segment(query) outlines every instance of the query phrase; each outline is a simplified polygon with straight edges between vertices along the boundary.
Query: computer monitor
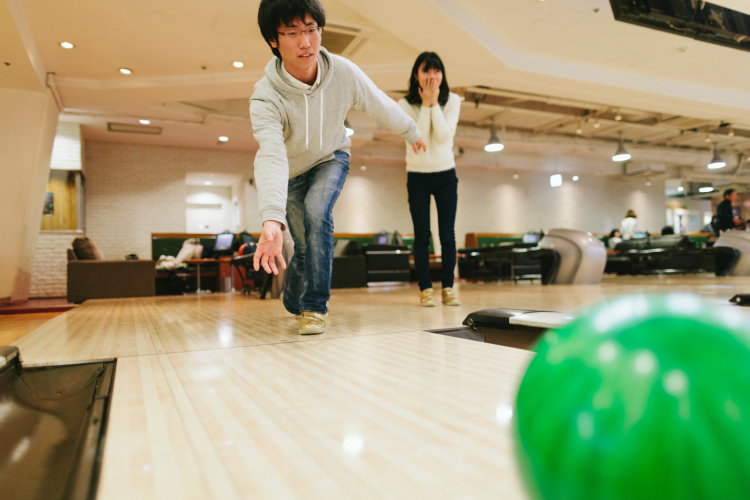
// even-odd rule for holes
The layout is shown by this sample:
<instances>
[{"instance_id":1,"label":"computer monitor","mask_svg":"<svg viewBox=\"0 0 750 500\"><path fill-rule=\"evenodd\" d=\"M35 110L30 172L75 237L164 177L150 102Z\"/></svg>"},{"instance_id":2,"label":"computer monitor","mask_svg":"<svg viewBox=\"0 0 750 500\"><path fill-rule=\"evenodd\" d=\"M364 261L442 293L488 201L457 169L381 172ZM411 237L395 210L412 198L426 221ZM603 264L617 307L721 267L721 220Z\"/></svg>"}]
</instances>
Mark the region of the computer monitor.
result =
<instances>
[{"instance_id":1,"label":"computer monitor","mask_svg":"<svg viewBox=\"0 0 750 500\"><path fill-rule=\"evenodd\" d=\"M634 238L645 238L649 236L650 235L646 232L638 232L634 234Z\"/></svg>"},{"instance_id":2,"label":"computer monitor","mask_svg":"<svg viewBox=\"0 0 750 500\"><path fill-rule=\"evenodd\" d=\"M218 253L221 252L231 252L234 235L230 233L217 234L216 241L214 248L214 251Z\"/></svg>"}]
</instances>

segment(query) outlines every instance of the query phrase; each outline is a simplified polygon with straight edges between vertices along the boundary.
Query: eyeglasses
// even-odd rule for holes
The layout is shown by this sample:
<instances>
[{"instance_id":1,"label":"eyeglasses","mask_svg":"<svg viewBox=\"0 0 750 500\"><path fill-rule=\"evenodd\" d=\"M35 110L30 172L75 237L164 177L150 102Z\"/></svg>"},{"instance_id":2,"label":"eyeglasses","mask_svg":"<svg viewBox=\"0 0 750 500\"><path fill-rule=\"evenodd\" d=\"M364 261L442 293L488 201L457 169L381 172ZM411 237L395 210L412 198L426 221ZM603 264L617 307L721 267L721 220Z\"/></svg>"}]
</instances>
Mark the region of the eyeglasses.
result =
<instances>
[{"instance_id":1,"label":"eyeglasses","mask_svg":"<svg viewBox=\"0 0 750 500\"><path fill-rule=\"evenodd\" d=\"M303 33L309 38L316 38L320 36L320 31L322 29L318 26L310 28L303 30L291 30L284 33L282 32L278 32L279 34L284 36L291 40L295 40L299 38Z\"/></svg>"}]
</instances>

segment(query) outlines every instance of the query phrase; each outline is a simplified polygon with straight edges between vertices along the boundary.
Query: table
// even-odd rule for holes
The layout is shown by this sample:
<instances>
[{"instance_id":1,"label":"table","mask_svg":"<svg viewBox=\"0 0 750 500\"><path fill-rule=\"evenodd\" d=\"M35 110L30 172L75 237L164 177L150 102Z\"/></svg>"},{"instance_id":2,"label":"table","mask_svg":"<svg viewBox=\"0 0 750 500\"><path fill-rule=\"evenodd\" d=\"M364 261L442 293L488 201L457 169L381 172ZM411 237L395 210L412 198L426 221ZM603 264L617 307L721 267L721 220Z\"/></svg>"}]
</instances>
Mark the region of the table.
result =
<instances>
[{"instance_id":1,"label":"table","mask_svg":"<svg viewBox=\"0 0 750 500\"><path fill-rule=\"evenodd\" d=\"M201 290L201 279L200 268L201 264L218 263L217 259L189 259L182 261L196 266L197 280L197 288L195 294L210 294L213 292L210 290ZM193 294L192 292L187 294Z\"/></svg>"}]
</instances>

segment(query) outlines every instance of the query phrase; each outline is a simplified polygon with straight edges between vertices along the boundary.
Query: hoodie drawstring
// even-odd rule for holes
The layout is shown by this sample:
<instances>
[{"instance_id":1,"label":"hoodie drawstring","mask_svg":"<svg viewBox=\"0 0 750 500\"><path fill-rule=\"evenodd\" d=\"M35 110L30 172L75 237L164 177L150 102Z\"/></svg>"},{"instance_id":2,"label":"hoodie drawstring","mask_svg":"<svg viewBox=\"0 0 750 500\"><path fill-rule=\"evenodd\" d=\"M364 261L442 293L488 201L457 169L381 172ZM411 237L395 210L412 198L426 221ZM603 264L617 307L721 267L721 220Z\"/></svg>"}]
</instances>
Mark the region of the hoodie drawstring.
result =
<instances>
[{"instance_id":1,"label":"hoodie drawstring","mask_svg":"<svg viewBox=\"0 0 750 500\"><path fill-rule=\"evenodd\" d=\"M307 94L303 94L305 99L306 121L306 149L309 149L309 125L308 120L309 116L308 109L308 101Z\"/></svg>"},{"instance_id":2,"label":"hoodie drawstring","mask_svg":"<svg viewBox=\"0 0 750 500\"><path fill-rule=\"evenodd\" d=\"M320 98L320 142L319 140L320 149L322 152L323 140L323 117L324 107L323 92L321 89ZM305 99L306 123L306 149L309 149L309 119L308 98L307 94L303 94Z\"/></svg>"}]
</instances>

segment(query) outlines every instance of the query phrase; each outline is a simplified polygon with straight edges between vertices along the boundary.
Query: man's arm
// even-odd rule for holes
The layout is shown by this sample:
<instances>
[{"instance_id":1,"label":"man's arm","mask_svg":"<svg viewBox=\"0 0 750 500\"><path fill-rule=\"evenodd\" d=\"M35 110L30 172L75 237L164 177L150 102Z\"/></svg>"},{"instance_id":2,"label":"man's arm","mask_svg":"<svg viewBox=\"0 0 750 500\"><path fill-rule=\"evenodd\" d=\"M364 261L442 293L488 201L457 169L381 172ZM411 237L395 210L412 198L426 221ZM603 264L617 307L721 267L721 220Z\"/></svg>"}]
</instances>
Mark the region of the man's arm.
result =
<instances>
[{"instance_id":1,"label":"man's arm","mask_svg":"<svg viewBox=\"0 0 750 500\"><path fill-rule=\"evenodd\" d=\"M352 63L348 62L354 77L354 98L353 107L363 111L387 126L390 130L404 138L408 143L413 145L420 140L420 133L414 120L392 99L379 89L375 85L359 67Z\"/></svg>"},{"instance_id":2,"label":"man's arm","mask_svg":"<svg viewBox=\"0 0 750 500\"><path fill-rule=\"evenodd\" d=\"M289 176L289 170L286 146L284 142L283 127L280 115L275 105L269 102L261 100L251 100L250 113L254 136L260 147L256 154L254 164L260 213L263 221L273 220L283 224L286 218L286 205Z\"/></svg>"},{"instance_id":3,"label":"man's arm","mask_svg":"<svg viewBox=\"0 0 750 500\"><path fill-rule=\"evenodd\" d=\"M286 206L289 172L287 154L283 134L283 126L277 108L270 102L259 100L251 100L250 112L254 136L260 147L256 155L254 165L259 207L263 223L263 230L254 255L254 267L257 272L261 265L267 273L279 274L275 259L278 258L283 268L287 267L282 255L282 233L286 212Z\"/></svg>"}]
</instances>

